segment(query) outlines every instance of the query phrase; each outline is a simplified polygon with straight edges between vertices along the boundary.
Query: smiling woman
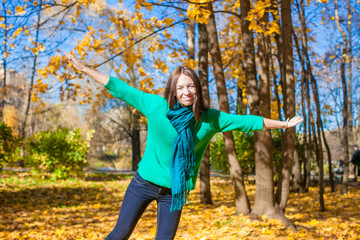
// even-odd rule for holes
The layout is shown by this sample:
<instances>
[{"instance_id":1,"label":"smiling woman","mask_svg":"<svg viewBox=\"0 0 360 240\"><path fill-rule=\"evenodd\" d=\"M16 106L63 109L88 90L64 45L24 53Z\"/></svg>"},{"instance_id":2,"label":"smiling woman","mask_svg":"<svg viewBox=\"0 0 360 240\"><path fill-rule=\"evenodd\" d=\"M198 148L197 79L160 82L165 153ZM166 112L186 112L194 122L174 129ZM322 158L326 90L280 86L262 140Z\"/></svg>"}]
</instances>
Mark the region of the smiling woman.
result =
<instances>
[{"instance_id":1,"label":"smiling woman","mask_svg":"<svg viewBox=\"0 0 360 240\"><path fill-rule=\"evenodd\" d=\"M181 75L178 80L176 86L176 98L183 107L185 106L189 106L193 104L195 99L196 93L196 89L195 84L194 84L192 79L189 77L185 75Z\"/></svg>"},{"instance_id":2,"label":"smiling woman","mask_svg":"<svg viewBox=\"0 0 360 240\"><path fill-rule=\"evenodd\" d=\"M204 103L202 94L200 80L195 72L191 68L184 66L179 66L175 68L169 77L165 90L165 99L167 99L170 108L173 108L177 100L182 107L188 106L192 106L192 112L193 110L195 120L198 121L200 117L201 112L208 108Z\"/></svg>"},{"instance_id":3,"label":"smiling woman","mask_svg":"<svg viewBox=\"0 0 360 240\"><path fill-rule=\"evenodd\" d=\"M84 66L74 57L68 54L69 60L75 68L87 74L106 87L114 97L121 99L137 109L147 117L148 129L146 148L138 169L129 185L123 200L116 226L106 239L128 239L146 208L153 200L157 200L157 227L155 239L174 239L177 230L183 206L188 200L189 192L194 189L198 174L202 157L209 142L216 133L235 130L248 132L261 130L265 128L283 128L292 127L301 122L302 118L296 117L289 121L284 122L267 119L260 116L228 114L205 106L201 89L200 81L196 73L191 69L185 66L178 66L169 77L165 91L165 98L152 94L142 92L115 78L104 75Z\"/></svg>"}]
</instances>

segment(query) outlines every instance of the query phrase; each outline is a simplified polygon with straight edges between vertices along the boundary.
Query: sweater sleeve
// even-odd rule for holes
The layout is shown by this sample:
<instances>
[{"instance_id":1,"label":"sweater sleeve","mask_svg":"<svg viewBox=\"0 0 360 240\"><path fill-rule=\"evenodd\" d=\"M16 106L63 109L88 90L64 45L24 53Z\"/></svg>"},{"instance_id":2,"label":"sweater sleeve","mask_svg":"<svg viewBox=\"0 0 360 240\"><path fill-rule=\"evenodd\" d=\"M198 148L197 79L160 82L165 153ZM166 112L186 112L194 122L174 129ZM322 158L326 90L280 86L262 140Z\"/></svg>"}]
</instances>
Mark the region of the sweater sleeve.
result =
<instances>
[{"instance_id":1,"label":"sweater sleeve","mask_svg":"<svg viewBox=\"0 0 360 240\"><path fill-rule=\"evenodd\" d=\"M145 93L131 86L119 79L110 76L108 83L104 87L116 98L118 98L124 101L138 110L146 116L151 112L158 106L160 102L164 100L162 97L154 94Z\"/></svg>"},{"instance_id":2,"label":"sweater sleeve","mask_svg":"<svg viewBox=\"0 0 360 240\"><path fill-rule=\"evenodd\" d=\"M218 110L212 109L210 109L212 117L213 117L213 126L217 132L223 132L235 130L246 132L262 130L263 128L263 117L259 116L251 115L241 115L229 114Z\"/></svg>"}]
</instances>

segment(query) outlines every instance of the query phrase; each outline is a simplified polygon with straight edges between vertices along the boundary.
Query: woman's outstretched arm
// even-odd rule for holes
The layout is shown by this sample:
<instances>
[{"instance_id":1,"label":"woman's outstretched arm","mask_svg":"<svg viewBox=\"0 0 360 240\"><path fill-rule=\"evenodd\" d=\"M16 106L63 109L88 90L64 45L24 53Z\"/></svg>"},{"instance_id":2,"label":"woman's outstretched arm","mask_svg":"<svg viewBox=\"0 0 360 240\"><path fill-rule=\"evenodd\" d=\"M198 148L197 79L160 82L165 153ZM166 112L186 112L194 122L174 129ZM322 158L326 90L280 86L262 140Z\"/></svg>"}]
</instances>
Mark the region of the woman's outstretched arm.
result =
<instances>
[{"instance_id":1,"label":"woman's outstretched arm","mask_svg":"<svg viewBox=\"0 0 360 240\"><path fill-rule=\"evenodd\" d=\"M263 118L263 129L267 129L282 128L290 128L295 126L303 121L303 118L298 116L296 116L289 120L288 118L286 121L280 121Z\"/></svg>"},{"instance_id":2,"label":"woman's outstretched arm","mask_svg":"<svg viewBox=\"0 0 360 240\"><path fill-rule=\"evenodd\" d=\"M87 67L84 65L77 59L72 55L67 53L64 53L65 55L68 59L71 64L79 71L84 73L88 75L103 85L105 85L107 84L109 80L109 76L98 72L92 69Z\"/></svg>"}]
</instances>

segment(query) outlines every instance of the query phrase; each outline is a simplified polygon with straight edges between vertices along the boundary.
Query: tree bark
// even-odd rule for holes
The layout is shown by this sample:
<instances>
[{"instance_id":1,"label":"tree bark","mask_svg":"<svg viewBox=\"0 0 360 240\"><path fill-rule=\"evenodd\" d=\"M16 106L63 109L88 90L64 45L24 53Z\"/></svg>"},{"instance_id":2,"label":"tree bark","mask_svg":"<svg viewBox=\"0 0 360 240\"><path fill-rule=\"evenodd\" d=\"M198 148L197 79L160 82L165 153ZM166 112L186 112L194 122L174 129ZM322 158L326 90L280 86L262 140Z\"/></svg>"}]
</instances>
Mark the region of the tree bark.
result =
<instances>
[{"instance_id":1,"label":"tree bark","mask_svg":"<svg viewBox=\"0 0 360 240\"><path fill-rule=\"evenodd\" d=\"M229 165L230 175L235 193L236 215L241 213L246 214L250 214L250 208L248 198L246 194L245 188L244 181L241 168L236 156L234 140L232 132L223 132L224 139L224 143ZM217 37L217 33L214 14L213 13L213 8L211 3L209 3L208 7L211 12L211 14L208 20L207 29L209 41L209 47L214 69L215 76L220 110L229 113L229 106L227 97L227 93L225 85L225 80L219 46Z\"/></svg>"},{"instance_id":2,"label":"tree bark","mask_svg":"<svg viewBox=\"0 0 360 240\"><path fill-rule=\"evenodd\" d=\"M257 84L256 68L255 59L254 41L252 32L249 29L250 22L247 19L247 15L250 10L250 0L240 0L241 9L240 7L241 13L241 23L243 48L244 62L244 68L246 79L246 87L248 102L249 109L251 114L255 115L259 115L260 112L259 107L259 96Z\"/></svg>"},{"instance_id":3,"label":"tree bark","mask_svg":"<svg viewBox=\"0 0 360 240\"><path fill-rule=\"evenodd\" d=\"M188 58L194 60L195 58L195 21L191 20L188 20L186 23L187 26L185 32L186 32L187 40L187 52Z\"/></svg>"},{"instance_id":4,"label":"tree bark","mask_svg":"<svg viewBox=\"0 0 360 240\"><path fill-rule=\"evenodd\" d=\"M349 140L350 144L349 145L349 149L350 149L352 145L356 144L353 125L352 103L352 52L352 32L351 34L352 28L351 20L352 18L352 14L351 5L349 0L347 0L348 10L348 19L347 23L348 29L348 45L347 49L348 65L348 105L349 133Z\"/></svg>"},{"instance_id":5,"label":"tree bark","mask_svg":"<svg viewBox=\"0 0 360 240\"><path fill-rule=\"evenodd\" d=\"M295 117L295 91L293 71L292 33L292 26L291 13L290 0L281 0L281 10L282 28L281 28L283 48L283 59L284 85L283 91L284 97L284 105L285 119ZM295 141L295 128L289 128L285 130L284 137L285 141L284 144L284 148L282 152L282 158L280 164L279 179L276 194L276 201L281 209L284 211L286 207L288 199L290 186L290 175L294 153Z\"/></svg>"},{"instance_id":6,"label":"tree bark","mask_svg":"<svg viewBox=\"0 0 360 240\"><path fill-rule=\"evenodd\" d=\"M295 146L294 153L294 161L292 167L292 173L291 171L292 177L292 191L297 193L304 192L304 182L302 177L301 176L301 164L298 152L297 151L296 147ZM306 138L307 134L306 127L306 117L304 101L304 88L305 68L302 54L301 54L297 37L294 31L292 31L294 39L294 41L299 57L302 68L301 75L301 86L302 86L301 90L302 102L302 112L304 119L304 130L303 135L304 139L303 143L304 147L307 143ZM305 179L307 171L305 167L306 160L307 154L304 153L304 157L306 155L304 159L304 179ZM305 149L307 149L306 146Z\"/></svg>"},{"instance_id":7,"label":"tree bark","mask_svg":"<svg viewBox=\"0 0 360 240\"><path fill-rule=\"evenodd\" d=\"M335 192L334 173L333 175L332 164L332 160L330 148L327 142L324 131L323 125L321 125L321 131L325 147L326 147L328 157L329 175L329 179L331 190L331 192Z\"/></svg>"},{"instance_id":8,"label":"tree bark","mask_svg":"<svg viewBox=\"0 0 360 240\"><path fill-rule=\"evenodd\" d=\"M342 55L340 65L340 72L342 85L343 95L343 107L342 111L343 119L343 126L342 133L344 154L344 158L345 165L343 177L343 183L341 191L343 194L347 194L348 190L349 168L349 150L348 131L349 133L348 124L348 107L349 109L348 102L348 96L347 83L345 73L346 56L347 50L347 38L346 34L341 27L340 23L340 19L338 11L338 1L334 0L335 10L335 22L337 27L343 38L343 42Z\"/></svg>"},{"instance_id":9,"label":"tree bark","mask_svg":"<svg viewBox=\"0 0 360 240\"><path fill-rule=\"evenodd\" d=\"M206 106L210 106L210 99L208 87L208 37L205 23L204 25L199 23L198 25L199 31L199 77L201 82L202 88L202 92ZM213 204L211 195L210 178L210 145L208 145L202 160L200 167L200 195L201 203L206 204Z\"/></svg>"},{"instance_id":10,"label":"tree bark","mask_svg":"<svg viewBox=\"0 0 360 240\"><path fill-rule=\"evenodd\" d=\"M302 190L302 184L301 171L301 167L299 155L297 150L295 147L294 152L294 156L291 174L292 176L292 191L298 193L304 192Z\"/></svg>"},{"instance_id":11,"label":"tree bark","mask_svg":"<svg viewBox=\"0 0 360 240\"><path fill-rule=\"evenodd\" d=\"M264 214L269 215L273 215L273 173L272 142L270 130L265 130L255 133L255 150L256 192L254 206L251 213L259 216ZM269 39L260 33L258 36L258 55L259 63L258 67L259 85L259 103L260 115L267 118L270 118L270 90L269 67L269 49L268 45ZM265 14L263 21L268 22L267 14Z\"/></svg>"}]
</instances>

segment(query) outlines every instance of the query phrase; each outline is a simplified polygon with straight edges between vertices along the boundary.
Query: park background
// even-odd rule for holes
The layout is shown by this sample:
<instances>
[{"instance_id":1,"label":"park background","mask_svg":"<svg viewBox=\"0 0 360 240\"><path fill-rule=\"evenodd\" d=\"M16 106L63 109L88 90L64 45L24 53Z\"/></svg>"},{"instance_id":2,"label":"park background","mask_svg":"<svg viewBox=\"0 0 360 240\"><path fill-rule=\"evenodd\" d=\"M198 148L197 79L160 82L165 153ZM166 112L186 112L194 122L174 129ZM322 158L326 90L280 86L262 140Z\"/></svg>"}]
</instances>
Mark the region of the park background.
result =
<instances>
[{"instance_id":1,"label":"park background","mask_svg":"<svg viewBox=\"0 0 360 240\"><path fill-rule=\"evenodd\" d=\"M180 63L194 68L202 80L204 97L211 107L235 114L252 114L282 120L298 115L304 117L304 122L294 129L242 133L236 132L216 135L203 159L197 188L190 197L191 204L185 207L178 235L179 239L288 238L358 238L360 226L358 212L360 191L349 161L353 152L351 145L360 143L359 114L359 1L287 1L250 1L246 0L228 1L110 1L68 0L10 1L4 0L1 4L0 25L1 38L0 155L1 180L0 184L0 236L9 239L59 239L104 238L114 225L129 178L140 160L146 144L146 119L137 111L118 99L114 99L100 84L73 69L64 56L63 52L70 52L87 65L103 73L116 77L145 92L162 95L169 73ZM133 239L152 239L156 228L156 206L152 205L134 232Z\"/></svg>"}]
</instances>

